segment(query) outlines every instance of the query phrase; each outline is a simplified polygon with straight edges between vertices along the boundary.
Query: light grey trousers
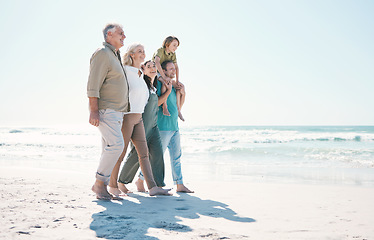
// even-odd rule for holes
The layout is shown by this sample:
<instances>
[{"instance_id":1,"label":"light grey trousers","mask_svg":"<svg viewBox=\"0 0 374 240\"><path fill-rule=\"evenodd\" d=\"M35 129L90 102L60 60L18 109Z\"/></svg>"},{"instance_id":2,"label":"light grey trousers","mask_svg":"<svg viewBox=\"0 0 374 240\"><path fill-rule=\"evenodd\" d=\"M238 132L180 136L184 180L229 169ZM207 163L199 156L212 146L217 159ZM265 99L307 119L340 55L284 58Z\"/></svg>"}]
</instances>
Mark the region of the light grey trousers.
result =
<instances>
[{"instance_id":1,"label":"light grey trousers","mask_svg":"<svg viewBox=\"0 0 374 240\"><path fill-rule=\"evenodd\" d=\"M123 135L121 130L122 126L124 113L115 111L111 109L104 109L99 111L100 122L98 128L101 134L102 138L102 151L98 168L96 174L96 179L103 181L107 186L109 183L110 176L115 165L118 159L123 151L124 145Z\"/></svg>"}]
</instances>

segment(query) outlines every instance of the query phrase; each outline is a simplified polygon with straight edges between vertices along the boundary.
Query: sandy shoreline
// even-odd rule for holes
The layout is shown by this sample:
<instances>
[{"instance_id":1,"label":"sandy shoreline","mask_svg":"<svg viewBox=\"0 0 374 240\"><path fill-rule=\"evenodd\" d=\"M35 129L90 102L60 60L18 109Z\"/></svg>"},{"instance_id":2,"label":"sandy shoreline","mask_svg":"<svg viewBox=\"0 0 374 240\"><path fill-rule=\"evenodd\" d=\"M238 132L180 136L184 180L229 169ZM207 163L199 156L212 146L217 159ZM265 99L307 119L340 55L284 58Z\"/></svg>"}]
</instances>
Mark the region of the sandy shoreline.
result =
<instances>
[{"instance_id":1,"label":"sandy shoreline","mask_svg":"<svg viewBox=\"0 0 374 240\"><path fill-rule=\"evenodd\" d=\"M334 186L231 182L189 182L188 185L195 190L195 194L175 194L170 197L151 197L147 194L135 192L122 201L105 202L96 200L89 190L94 177L89 173L2 166L0 170L1 194L1 214L0 239L175 239L374 239L374 229L371 225L374 221L374 188L349 186ZM134 185L128 185L134 190Z\"/></svg>"}]
</instances>

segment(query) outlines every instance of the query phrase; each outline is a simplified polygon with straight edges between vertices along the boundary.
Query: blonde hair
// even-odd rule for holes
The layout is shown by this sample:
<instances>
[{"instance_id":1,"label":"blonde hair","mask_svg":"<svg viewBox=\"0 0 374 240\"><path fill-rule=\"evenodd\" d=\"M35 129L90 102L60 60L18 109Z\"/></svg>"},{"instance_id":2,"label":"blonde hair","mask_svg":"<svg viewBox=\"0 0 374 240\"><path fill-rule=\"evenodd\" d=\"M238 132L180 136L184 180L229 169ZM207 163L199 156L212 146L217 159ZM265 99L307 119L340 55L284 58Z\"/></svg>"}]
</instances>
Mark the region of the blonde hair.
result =
<instances>
[{"instance_id":1,"label":"blonde hair","mask_svg":"<svg viewBox=\"0 0 374 240\"><path fill-rule=\"evenodd\" d=\"M166 48L170 46L168 45L170 45L172 41L176 40L178 43L178 47L180 44L180 43L177 37L173 36L168 36L163 42L162 46L164 47L162 48Z\"/></svg>"},{"instance_id":2,"label":"blonde hair","mask_svg":"<svg viewBox=\"0 0 374 240\"><path fill-rule=\"evenodd\" d=\"M128 47L126 52L123 57L123 65L127 65L132 66L133 62L132 56L130 55L135 53L135 49L140 46L144 48L144 46L142 44L138 43L134 43L132 44Z\"/></svg>"}]
</instances>

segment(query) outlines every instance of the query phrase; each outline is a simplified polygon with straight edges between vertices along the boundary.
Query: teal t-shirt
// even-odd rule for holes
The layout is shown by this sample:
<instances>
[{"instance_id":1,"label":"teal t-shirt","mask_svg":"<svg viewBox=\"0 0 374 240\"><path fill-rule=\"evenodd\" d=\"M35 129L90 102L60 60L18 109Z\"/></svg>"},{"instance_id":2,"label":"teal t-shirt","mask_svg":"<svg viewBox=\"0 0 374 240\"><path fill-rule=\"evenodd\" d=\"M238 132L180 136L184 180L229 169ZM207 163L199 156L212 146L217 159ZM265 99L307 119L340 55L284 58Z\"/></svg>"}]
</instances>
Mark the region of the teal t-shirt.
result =
<instances>
[{"instance_id":1,"label":"teal t-shirt","mask_svg":"<svg viewBox=\"0 0 374 240\"><path fill-rule=\"evenodd\" d=\"M162 106L163 105L159 106L158 113L158 127L160 131L177 131L179 130L178 123L178 111L176 97L176 91L173 86L171 93L169 95L167 100L168 110L171 116L167 116L163 114ZM159 97L161 95L161 91L162 83L159 81L157 81L157 93Z\"/></svg>"}]
</instances>

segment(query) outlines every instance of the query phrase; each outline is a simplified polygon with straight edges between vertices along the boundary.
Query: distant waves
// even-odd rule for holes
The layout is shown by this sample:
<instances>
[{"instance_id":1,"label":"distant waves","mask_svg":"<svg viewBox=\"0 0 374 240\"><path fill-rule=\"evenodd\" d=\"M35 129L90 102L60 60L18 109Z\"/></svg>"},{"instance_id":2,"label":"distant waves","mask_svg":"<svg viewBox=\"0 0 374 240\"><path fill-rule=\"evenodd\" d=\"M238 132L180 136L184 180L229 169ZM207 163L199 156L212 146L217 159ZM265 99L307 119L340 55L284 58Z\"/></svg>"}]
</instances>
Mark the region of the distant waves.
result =
<instances>
[{"instance_id":1,"label":"distant waves","mask_svg":"<svg viewBox=\"0 0 374 240\"><path fill-rule=\"evenodd\" d=\"M258 169L273 169L270 173L279 176L279 168L287 172L287 176L294 175L302 169L321 169L326 168L336 171L333 169L374 169L374 127L341 127L337 126L327 127L276 127L225 126L219 127L214 126L210 127L181 128L182 158L183 166L207 166L212 167L225 166L225 169L231 169L231 173L249 176L259 174ZM100 135L96 128L92 127L82 128L31 128L25 127L9 128L1 127L0 132L0 159L3 164L10 160L15 164L34 164L45 165L57 163L62 165L73 166L80 164L87 164L83 167L96 167L101 153L101 146ZM166 165L168 161L168 154L165 154ZM218 172L216 168L212 173ZM374 175L372 181L374 186ZM305 176L300 174L300 178ZM285 169L289 169L288 173Z\"/></svg>"}]
</instances>

